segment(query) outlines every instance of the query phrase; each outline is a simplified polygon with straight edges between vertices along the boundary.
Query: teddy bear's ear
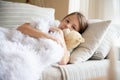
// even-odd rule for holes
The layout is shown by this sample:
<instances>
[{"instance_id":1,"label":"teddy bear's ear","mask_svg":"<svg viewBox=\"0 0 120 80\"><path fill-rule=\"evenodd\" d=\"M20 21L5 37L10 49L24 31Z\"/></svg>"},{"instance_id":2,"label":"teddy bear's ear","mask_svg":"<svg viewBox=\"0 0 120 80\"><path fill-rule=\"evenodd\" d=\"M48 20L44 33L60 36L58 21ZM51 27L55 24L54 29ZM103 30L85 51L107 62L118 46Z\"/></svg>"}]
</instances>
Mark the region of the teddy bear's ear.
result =
<instances>
[{"instance_id":1,"label":"teddy bear's ear","mask_svg":"<svg viewBox=\"0 0 120 80\"><path fill-rule=\"evenodd\" d=\"M84 43L85 41L85 39L83 38L81 38L81 43Z\"/></svg>"}]
</instances>

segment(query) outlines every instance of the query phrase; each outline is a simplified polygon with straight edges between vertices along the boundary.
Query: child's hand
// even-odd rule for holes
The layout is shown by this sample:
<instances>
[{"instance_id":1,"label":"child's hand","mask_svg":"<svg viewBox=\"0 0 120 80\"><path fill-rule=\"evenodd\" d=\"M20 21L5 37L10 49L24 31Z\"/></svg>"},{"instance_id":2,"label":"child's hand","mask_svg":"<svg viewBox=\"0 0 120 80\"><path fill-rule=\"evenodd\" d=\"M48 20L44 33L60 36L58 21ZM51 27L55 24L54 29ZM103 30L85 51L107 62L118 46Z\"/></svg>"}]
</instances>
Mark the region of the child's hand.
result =
<instances>
[{"instance_id":1,"label":"child's hand","mask_svg":"<svg viewBox=\"0 0 120 80\"><path fill-rule=\"evenodd\" d=\"M52 27L51 26L50 31L55 32L55 31L59 32L60 36L61 39L59 40L61 44L64 48L66 48L66 44L64 39L64 35L62 30L56 27Z\"/></svg>"},{"instance_id":2,"label":"child's hand","mask_svg":"<svg viewBox=\"0 0 120 80\"><path fill-rule=\"evenodd\" d=\"M64 39L64 35L62 30L56 27L51 27L50 30L51 32L55 32L55 31L59 32L60 36Z\"/></svg>"},{"instance_id":3,"label":"child's hand","mask_svg":"<svg viewBox=\"0 0 120 80\"><path fill-rule=\"evenodd\" d=\"M63 46L63 45L60 40L54 37L50 38L55 41L62 46Z\"/></svg>"}]
</instances>

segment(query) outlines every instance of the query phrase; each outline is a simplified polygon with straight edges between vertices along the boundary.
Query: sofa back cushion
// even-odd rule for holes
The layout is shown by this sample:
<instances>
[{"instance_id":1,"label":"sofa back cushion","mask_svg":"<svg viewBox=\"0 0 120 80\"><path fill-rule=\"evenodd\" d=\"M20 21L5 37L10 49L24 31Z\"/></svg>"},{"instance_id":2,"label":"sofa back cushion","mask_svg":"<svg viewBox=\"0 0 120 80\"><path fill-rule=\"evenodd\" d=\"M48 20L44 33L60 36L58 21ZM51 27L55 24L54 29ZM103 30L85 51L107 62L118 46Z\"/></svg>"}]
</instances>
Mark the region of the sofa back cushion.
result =
<instances>
[{"instance_id":1,"label":"sofa back cushion","mask_svg":"<svg viewBox=\"0 0 120 80\"><path fill-rule=\"evenodd\" d=\"M54 16L55 10L52 8L39 7L37 6L24 3L10 2L6 1L2 1L0 0L0 26L3 27L16 27L35 18L44 18L42 17L48 18L54 20Z\"/></svg>"}]
</instances>

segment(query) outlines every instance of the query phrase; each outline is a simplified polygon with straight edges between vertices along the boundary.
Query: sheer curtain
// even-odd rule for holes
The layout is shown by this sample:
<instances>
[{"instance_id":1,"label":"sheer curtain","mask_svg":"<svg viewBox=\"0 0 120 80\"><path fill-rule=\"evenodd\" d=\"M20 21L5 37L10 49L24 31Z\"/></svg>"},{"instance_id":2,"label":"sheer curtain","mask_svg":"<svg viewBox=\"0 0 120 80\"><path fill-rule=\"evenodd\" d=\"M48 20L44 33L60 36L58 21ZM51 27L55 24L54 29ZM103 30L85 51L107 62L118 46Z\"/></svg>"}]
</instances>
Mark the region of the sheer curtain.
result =
<instances>
[{"instance_id":1,"label":"sheer curtain","mask_svg":"<svg viewBox=\"0 0 120 80\"><path fill-rule=\"evenodd\" d=\"M68 13L71 13L75 11L79 11L80 9L80 0L69 0L69 6Z\"/></svg>"},{"instance_id":2,"label":"sheer curtain","mask_svg":"<svg viewBox=\"0 0 120 80\"><path fill-rule=\"evenodd\" d=\"M88 16L88 5L89 7L88 3L89 5L89 0L69 0L69 8L68 13L70 13L76 11L83 13L87 18Z\"/></svg>"},{"instance_id":3,"label":"sheer curtain","mask_svg":"<svg viewBox=\"0 0 120 80\"><path fill-rule=\"evenodd\" d=\"M99 19L108 20L108 19L112 20L112 22L116 24L120 24L119 20L120 22L120 0L69 0L69 13L75 11L79 11L84 14L87 18L95 18Z\"/></svg>"},{"instance_id":4,"label":"sheer curtain","mask_svg":"<svg viewBox=\"0 0 120 80\"><path fill-rule=\"evenodd\" d=\"M112 20L112 23L119 24L120 24L119 20L120 22L120 0L97 0L96 4L96 8L97 14L96 18L103 19L103 20L110 19ZM89 12L87 13L90 13L90 10L93 8L89 9ZM93 0L89 0L91 1ZM89 5L90 7L90 4ZM94 14L94 13L93 12L93 14Z\"/></svg>"},{"instance_id":5,"label":"sheer curtain","mask_svg":"<svg viewBox=\"0 0 120 80\"><path fill-rule=\"evenodd\" d=\"M113 20L114 20L113 23L120 24L120 0L113 0L113 13L114 11L113 15L114 13Z\"/></svg>"}]
</instances>

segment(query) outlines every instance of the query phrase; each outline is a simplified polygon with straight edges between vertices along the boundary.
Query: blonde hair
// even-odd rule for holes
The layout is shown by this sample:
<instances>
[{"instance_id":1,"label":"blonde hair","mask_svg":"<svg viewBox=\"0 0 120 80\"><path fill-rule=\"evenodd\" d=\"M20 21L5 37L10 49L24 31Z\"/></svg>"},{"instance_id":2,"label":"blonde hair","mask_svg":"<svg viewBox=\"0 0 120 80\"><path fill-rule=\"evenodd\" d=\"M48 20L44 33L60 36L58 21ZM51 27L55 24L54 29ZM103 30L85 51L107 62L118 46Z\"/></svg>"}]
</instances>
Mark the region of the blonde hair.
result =
<instances>
[{"instance_id":1,"label":"blonde hair","mask_svg":"<svg viewBox=\"0 0 120 80\"><path fill-rule=\"evenodd\" d=\"M71 13L64 17L63 20L68 17L72 15L77 15L79 22L80 31L78 32L82 34L86 29L88 27L88 23L87 20L84 15L79 12L74 12L72 13Z\"/></svg>"}]
</instances>

